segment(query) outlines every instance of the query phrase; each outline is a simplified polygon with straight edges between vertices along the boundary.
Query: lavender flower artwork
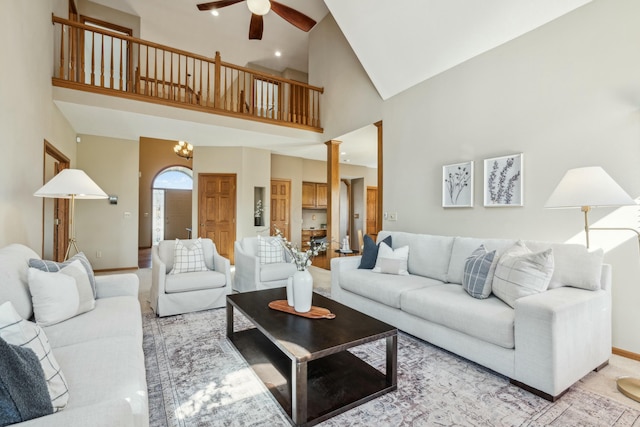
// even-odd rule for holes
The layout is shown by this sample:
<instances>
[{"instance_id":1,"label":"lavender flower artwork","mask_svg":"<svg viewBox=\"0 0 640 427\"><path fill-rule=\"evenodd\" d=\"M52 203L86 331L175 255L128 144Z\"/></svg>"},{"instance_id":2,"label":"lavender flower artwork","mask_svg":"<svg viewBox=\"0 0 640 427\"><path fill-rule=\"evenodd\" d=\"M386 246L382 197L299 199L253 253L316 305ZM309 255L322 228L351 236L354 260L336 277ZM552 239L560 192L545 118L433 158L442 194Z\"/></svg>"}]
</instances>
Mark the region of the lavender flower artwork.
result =
<instances>
[{"instance_id":1,"label":"lavender flower artwork","mask_svg":"<svg viewBox=\"0 0 640 427\"><path fill-rule=\"evenodd\" d=\"M522 154L513 155L489 159L485 159L485 206L523 206L522 193Z\"/></svg>"},{"instance_id":2,"label":"lavender flower artwork","mask_svg":"<svg viewBox=\"0 0 640 427\"><path fill-rule=\"evenodd\" d=\"M469 207L473 206L473 161L468 162L443 166L443 199L442 203L443 207Z\"/></svg>"}]
</instances>

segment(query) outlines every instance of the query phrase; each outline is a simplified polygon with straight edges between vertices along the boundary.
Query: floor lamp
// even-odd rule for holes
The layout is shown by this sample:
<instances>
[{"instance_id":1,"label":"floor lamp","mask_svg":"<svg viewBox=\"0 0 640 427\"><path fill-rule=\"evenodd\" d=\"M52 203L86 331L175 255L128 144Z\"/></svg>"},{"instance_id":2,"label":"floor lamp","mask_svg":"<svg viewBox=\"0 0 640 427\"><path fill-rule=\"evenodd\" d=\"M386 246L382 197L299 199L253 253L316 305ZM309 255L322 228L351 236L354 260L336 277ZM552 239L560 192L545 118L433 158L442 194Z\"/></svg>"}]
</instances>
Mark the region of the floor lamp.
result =
<instances>
[{"instance_id":1,"label":"floor lamp","mask_svg":"<svg viewBox=\"0 0 640 427\"><path fill-rule=\"evenodd\" d=\"M67 260L72 246L75 250L77 254L79 252L75 235L75 199L103 199L109 197L84 171L77 169L65 169L56 175L41 188L33 194L38 197L53 198L71 199L71 205L69 221L70 230L69 235L69 241L64 260Z\"/></svg>"},{"instance_id":2,"label":"floor lamp","mask_svg":"<svg viewBox=\"0 0 640 427\"><path fill-rule=\"evenodd\" d=\"M588 214L592 207L610 207L636 205L635 201L600 167L585 167L568 170L545 204L545 208L580 208L584 215L584 227L586 238L586 245L589 249L589 230L626 230L636 232L640 248L640 232L632 228L595 228L589 227ZM640 379L627 377L617 379L617 388L623 395L640 402Z\"/></svg>"}]
</instances>

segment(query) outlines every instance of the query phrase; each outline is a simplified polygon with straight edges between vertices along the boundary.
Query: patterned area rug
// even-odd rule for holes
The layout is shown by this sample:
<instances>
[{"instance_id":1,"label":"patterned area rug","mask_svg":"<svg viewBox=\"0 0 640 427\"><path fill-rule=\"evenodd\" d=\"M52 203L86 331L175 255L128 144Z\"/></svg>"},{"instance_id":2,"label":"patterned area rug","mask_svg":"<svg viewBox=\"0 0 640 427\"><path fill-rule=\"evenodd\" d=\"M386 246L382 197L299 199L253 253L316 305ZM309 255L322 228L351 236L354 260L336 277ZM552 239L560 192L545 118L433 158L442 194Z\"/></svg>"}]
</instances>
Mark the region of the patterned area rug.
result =
<instances>
[{"instance_id":1,"label":"patterned area rug","mask_svg":"<svg viewBox=\"0 0 640 427\"><path fill-rule=\"evenodd\" d=\"M324 422L319 426L548 426L640 426L640 411L586 390L578 383L556 403L550 403L508 383L507 379L459 357L401 332L398 341L398 390L383 396ZM226 313L225 308L158 319L151 313L144 314L144 348L147 370L151 427L198 426L290 426L288 420L278 404L237 351L226 339ZM384 340L355 348L354 353L384 372L385 356ZM252 326L241 314L235 314L236 330Z\"/></svg>"}]
</instances>

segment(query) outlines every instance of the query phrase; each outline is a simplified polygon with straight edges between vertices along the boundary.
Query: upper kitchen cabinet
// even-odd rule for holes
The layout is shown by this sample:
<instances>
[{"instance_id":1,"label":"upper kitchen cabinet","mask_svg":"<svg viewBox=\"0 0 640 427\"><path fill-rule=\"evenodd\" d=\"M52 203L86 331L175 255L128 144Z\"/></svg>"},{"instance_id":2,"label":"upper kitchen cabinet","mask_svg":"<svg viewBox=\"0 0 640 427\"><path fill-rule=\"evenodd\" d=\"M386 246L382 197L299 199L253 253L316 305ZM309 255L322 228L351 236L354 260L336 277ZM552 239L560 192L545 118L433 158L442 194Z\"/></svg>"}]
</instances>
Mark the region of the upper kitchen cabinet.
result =
<instances>
[{"instance_id":1,"label":"upper kitchen cabinet","mask_svg":"<svg viewBox=\"0 0 640 427\"><path fill-rule=\"evenodd\" d=\"M327 209L327 183L302 182L302 208L313 209Z\"/></svg>"}]
</instances>

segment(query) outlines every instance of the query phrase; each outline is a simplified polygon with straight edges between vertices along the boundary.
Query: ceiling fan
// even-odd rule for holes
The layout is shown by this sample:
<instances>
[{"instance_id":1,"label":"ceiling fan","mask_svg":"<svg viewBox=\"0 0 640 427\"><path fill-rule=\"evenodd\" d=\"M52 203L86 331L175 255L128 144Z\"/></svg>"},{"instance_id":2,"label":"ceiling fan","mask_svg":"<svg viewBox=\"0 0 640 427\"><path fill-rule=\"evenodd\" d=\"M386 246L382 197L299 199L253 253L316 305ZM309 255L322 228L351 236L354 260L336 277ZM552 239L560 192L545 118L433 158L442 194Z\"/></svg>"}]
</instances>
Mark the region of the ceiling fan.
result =
<instances>
[{"instance_id":1,"label":"ceiling fan","mask_svg":"<svg viewBox=\"0 0 640 427\"><path fill-rule=\"evenodd\" d=\"M263 31L263 16L271 10L288 22L300 29L306 32L310 31L317 22L313 19L290 7L272 0L220 0L212 2L199 4L197 6L199 10L204 11L219 9L228 6L245 1L247 1L247 5L252 14L249 31L249 39L256 40L261 40Z\"/></svg>"}]
</instances>

